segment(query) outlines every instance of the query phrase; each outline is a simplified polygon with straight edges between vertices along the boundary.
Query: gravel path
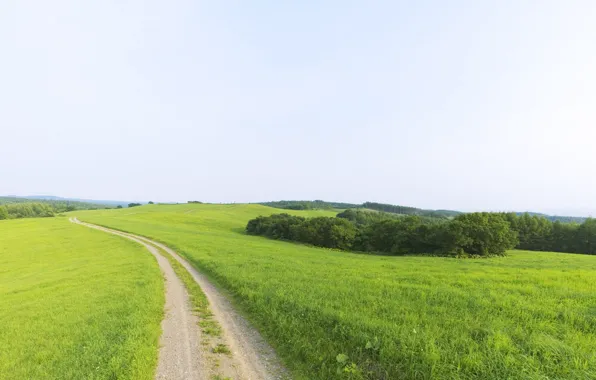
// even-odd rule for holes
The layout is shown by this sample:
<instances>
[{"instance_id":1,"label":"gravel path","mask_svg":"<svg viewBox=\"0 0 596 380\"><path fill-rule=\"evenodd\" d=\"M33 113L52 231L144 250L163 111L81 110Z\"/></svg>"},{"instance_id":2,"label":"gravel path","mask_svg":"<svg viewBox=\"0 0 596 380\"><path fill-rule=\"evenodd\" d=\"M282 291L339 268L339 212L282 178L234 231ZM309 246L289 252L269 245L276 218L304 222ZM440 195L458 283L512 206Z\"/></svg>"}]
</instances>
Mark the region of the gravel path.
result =
<instances>
[{"instance_id":1,"label":"gravel path","mask_svg":"<svg viewBox=\"0 0 596 380\"><path fill-rule=\"evenodd\" d=\"M289 375L281 364L274 351L251 325L233 308L231 304L206 278L178 254L165 245L143 237L82 222L72 217L72 222L128 238L145 246L157 259L166 279L166 316L162 324L163 332L160 349L156 379L212 379L216 375L234 380L289 379ZM213 317L220 325L223 331L222 337L217 338L217 343L225 344L231 352L229 355L214 355L210 352L205 335L201 339L201 332L197 325L198 319L192 311L184 285L176 276L170 264L162 255L159 249L164 251L182 264L200 286L208 299Z\"/></svg>"},{"instance_id":2,"label":"gravel path","mask_svg":"<svg viewBox=\"0 0 596 380\"><path fill-rule=\"evenodd\" d=\"M161 324L162 330L156 375L156 379L176 380L181 379L207 379L206 375L201 377L201 365L204 361L200 343L201 333L198 324L198 317L192 313L187 291L183 283L176 275L168 260L162 256L157 248L136 237L117 231L79 221L75 218L70 218L71 222L130 239L144 246L155 256L165 279L165 316Z\"/></svg>"}]
</instances>

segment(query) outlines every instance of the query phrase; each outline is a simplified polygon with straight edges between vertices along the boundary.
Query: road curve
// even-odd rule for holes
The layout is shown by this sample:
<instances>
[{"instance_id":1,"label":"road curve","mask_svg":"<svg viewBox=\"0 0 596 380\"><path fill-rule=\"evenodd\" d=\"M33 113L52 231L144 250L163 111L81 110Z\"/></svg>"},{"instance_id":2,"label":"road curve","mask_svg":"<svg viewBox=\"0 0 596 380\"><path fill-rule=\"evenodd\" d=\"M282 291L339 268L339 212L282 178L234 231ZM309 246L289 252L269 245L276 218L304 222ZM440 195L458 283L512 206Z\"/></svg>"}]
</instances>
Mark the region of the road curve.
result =
<instances>
[{"instance_id":1,"label":"road curve","mask_svg":"<svg viewBox=\"0 0 596 380\"><path fill-rule=\"evenodd\" d=\"M162 256L157 248L132 235L87 223L82 222L75 218L70 218L71 222L123 237L139 243L149 250L156 259L165 279L165 315L161 325L162 329L156 374L155 379L181 380L200 379L209 379L203 372L201 364L204 360L200 344L200 330L198 326L198 317L192 313L187 291L183 283L176 275L168 260Z\"/></svg>"},{"instance_id":2,"label":"road curve","mask_svg":"<svg viewBox=\"0 0 596 380\"><path fill-rule=\"evenodd\" d=\"M144 237L83 222L71 217L71 222L80 224L106 232L125 237L143 245L156 257L166 279L166 310L184 310L184 319L177 313L171 316L168 312L162 324L163 332L158 362L157 379L209 379L209 355L199 345L201 333L197 326L197 318L192 312L187 293L182 283L177 277L168 261L159 253L160 248L184 266L206 295L214 318L221 326L224 334L221 338L231 351L231 355L217 359L217 367L235 380L268 380L289 379L290 377L273 350L260 335L233 307L228 300L208 280L183 258L167 246ZM168 305L168 298L176 298L178 302ZM166 327L173 327L175 331L166 332ZM180 297L180 292L184 293L184 297ZM180 301L185 305L181 309ZM178 371L171 371L174 366ZM170 292L169 286L175 288ZM177 348L169 347L176 344ZM169 339L163 339L167 334Z\"/></svg>"}]
</instances>

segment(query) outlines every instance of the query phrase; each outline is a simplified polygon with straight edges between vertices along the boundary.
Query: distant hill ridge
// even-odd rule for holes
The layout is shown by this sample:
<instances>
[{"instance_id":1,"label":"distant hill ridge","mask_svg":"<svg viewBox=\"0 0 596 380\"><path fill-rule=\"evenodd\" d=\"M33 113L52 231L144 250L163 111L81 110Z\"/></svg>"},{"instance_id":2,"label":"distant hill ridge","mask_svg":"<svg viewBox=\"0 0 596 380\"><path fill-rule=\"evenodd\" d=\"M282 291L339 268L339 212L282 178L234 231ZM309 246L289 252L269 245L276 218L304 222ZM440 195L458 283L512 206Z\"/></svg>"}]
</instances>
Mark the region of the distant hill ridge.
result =
<instances>
[{"instance_id":1,"label":"distant hill ridge","mask_svg":"<svg viewBox=\"0 0 596 380\"><path fill-rule=\"evenodd\" d=\"M464 213L460 211L439 209L438 210L422 209L413 207L380 203L372 202L365 202L361 204L334 202L329 202L321 200L308 201L302 200L281 200L283 201L265 202L258 204L283 209L301 210L318 209L340 209L359 208L404 215L415 215L434 218L451 218ZM541 213L531 212L514 212L518 215L528 214L532 216L536 216L543 217L551 221L557 221L565 223L582 223L589 218L583 217L561 216L555 216Z\"/></svg>"},{"instance_id":2,"label":"distant hill ridge","mask_svg":"<svg viewBox=\"0 0 596 380\"><path fill-rule=\"evenodd\" d=\"M361 204L357 204L336 202L329 202L320 200L308 201L283 201L259 203L262 205L284 209L302 210L315 209L337 209L360 208L396 214L412 215L416 215L428 217L443 218L448 218L453 217L461 213L460 211L446 210L428 210L411 207L371 202L366 202Z\"/></svg>"},{"instance_id":3,"label":"distant hill ridge","mask_svg":"<svg viewBox=\"0 0 596 380\"><path fill-rule=\"evenodd\" d=\"M125 207L131 202L127 201L105 200L79 199L81 198L69 198L47 195L32 195L30 196L9 196L12 198L16 198L34 200L60 201L65 201L87 203L111 206L115 207L119 205Z\"/></svg>"}]
</instances>

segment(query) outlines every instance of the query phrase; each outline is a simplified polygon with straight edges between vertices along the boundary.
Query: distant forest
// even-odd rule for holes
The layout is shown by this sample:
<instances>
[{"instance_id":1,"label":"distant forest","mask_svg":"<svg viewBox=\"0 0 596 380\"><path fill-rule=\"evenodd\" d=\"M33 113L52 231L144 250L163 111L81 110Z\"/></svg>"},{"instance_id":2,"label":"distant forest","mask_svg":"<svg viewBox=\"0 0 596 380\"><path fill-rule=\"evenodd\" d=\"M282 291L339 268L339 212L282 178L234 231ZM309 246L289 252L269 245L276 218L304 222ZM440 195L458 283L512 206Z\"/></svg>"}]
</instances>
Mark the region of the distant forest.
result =
<instances>
[{"instance_id":1,"label":"distant forest","mask_svg":"<svg viewBox=\"0 0 596 380\"><path fill-rule=\"evenodd\" d=\"M390 213L408 215L415 215L428 217L445 218L454 217L462 212L447 210L427 210L411 207L371 202L366 202L362 204L358 204L335 202L329 202L321 200L315 200L313 201L288 201L266 202L260 204L271 207L283 209L299 210L326 209L330 210L335 209L345 209L360 208Z\"/></svg>"},{"instance_id":2,"label":"distant forest","mask_svg":"<svg viewBox=\"0 0 596 380\"><path fill-rule=\"evenodd\" d=\"M438 218L442 219L451 218L464 213L459 211L451 210L431 210L405 206L371 202L366 202L362 204L358 204L335 202L329 202L321 200L310 201L298 200L293 201L289 200L270 202L259 203L259 204L275 208L297 210L325 209L329 210L338 209L365 209L401 215L412 215L424 217ZM558 221L564 223L582 223L589 218L581 217L559 216L553 216L540 213L526 212L517 212L516 214L520 216L527 214L534 216L545 218L552 222Z\"/></svg>"},{"instance_id":3,"label":"distant forest","mask_svg":"<svg viewBox=\"0 0 596 380\"><path fill-rule=\"evenodd\" d=\"M320 200L308 201L302 201L298 200L292 201L287 201L283 200L281 201L259 203L259 204L271 207L283 209L298 210L325 209L331 210L334 209L344 209L362 207L362 205L348 203L334 202L328 202Z\"/></svg>"},{"instance_id":4,"label":"distant forest","mask_svg":"<svg viewBox=\"0 0 596 380\"><path fill-rule=\"evenodd\" d=\"M36 217L52 217L59 213L78 210L88 210L112 208L104 205L82 202L58 200L50 200L32 199L13 197L0 197L0 220L7 219L29 218Z\"/></svg>"}]
</instances>

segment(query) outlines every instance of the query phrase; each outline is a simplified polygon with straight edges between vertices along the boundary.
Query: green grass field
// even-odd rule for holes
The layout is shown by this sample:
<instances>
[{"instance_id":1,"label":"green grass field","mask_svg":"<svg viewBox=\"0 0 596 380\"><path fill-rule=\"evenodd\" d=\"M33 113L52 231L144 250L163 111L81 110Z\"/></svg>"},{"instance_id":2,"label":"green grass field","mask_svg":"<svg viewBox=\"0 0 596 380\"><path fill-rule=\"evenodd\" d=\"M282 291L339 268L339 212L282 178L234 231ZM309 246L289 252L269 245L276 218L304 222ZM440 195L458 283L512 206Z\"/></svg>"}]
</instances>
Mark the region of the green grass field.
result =
<instances>
[{"instance_id":1,"label":"green grass field","mask_svg":"<svg viewBox=\"0 0 596 380\"><path fill-rule=\"evenodd\" d=\"M254 217L284 211L256 205L157 205L119 210L74 212L82 220L136 233L167 243L233 295L238 305L267 337L298 379L596 379L596 257L582 255L512 251L508 257L484 259L457 259L430 257L392 257L357 254L322 249L246 235L242 232L247 221ZM286 211L298 215L334 215L329 211Z\"/></svg>"},{"instance_id":2,"label":"green grass field","mask_svg":"<svg viewBox=\"0 0 596 380\"><path fill-rule=\"evenodd\" d=\"M163 279L155 259L143 248L133 242L71 223L65 218L0 221L0 379L149 379L153 377L157 360L158 339L161 333L160 323L163 316Z\"/></svg>"}]
</instances>

